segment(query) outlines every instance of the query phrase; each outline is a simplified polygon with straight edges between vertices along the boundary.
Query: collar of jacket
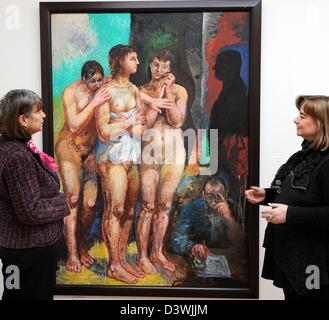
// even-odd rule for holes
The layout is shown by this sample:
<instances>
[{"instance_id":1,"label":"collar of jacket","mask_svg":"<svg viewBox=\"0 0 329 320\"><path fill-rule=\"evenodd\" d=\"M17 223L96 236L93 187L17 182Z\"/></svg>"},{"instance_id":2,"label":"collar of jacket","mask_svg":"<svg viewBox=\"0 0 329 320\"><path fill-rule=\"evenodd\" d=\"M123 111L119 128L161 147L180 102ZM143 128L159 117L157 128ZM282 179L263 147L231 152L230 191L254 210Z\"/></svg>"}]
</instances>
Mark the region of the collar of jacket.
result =
<instances>
[{"instance_id":1,"label":"collar of jacket","mask_svg":"<svg viewBox=\"0 0 329 320\"><path fill-rule=\"evenodd\" d=\"M28 141L26 141L22 139L16 139L4 137L0 137L5 141L8 141L17 144L17 146L23 147L30 152L43 168L49 173L53 176L56 181L56 182L60 184L60 181L58 177L42 160L39 154L32 151L26 143Z\"/></svg>"},{"instance_id":2,"label":"collar of jacket","mask_svg":"<svg viewBox=\"0 0 329 320\"><path fill-rule=\"evenodd\" d=\"M324 158L328 155L328 151L320 151L312 149L308 141L304 140L302 144L302 150L295 153L289 158L287 162L280 167L273 181L272 182L271 187L276 189L279 194L281 191L282 184L285 178L289 177L291 181L291 187L295 189L300 189L306 191L310 183L311 179Z\"/></svg>"}]
</instances>

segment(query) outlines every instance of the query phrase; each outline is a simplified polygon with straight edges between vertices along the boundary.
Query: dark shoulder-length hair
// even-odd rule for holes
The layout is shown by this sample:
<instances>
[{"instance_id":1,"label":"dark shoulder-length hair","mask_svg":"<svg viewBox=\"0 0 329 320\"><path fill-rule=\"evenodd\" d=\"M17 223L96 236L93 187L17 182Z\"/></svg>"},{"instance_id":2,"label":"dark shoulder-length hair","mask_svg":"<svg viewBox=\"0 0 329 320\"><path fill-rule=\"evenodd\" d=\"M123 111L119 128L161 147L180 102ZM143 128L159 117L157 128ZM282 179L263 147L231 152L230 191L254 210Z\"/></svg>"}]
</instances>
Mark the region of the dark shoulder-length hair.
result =
<instances>
[{"instance_id":1,"label":"dark shoulder-length hair","mask_svg":"<svg viewBox=\"0 0 329 320\"><path fill-rule=\"evenodd\" d=\"M20 124L18 119L21 114L27 117L31 115L32 110L35 105L41 109L42 107L42 102L40 97L35 93L29 90L21 89L9 91L0 101L0 134L5 137L9 138L22 140L27 141L31 139L31 135Z\"/></svg>"},{"instance_id":2,"label":"dark shoulder-length hair","mask_svg":"<svg viewBox=\"0 0 329 320\"><path fill-rule=\"evenodd\" d=\"M120 60L125 57L128 53L132 53L136 52L135 48L131 47L132 46L119 44L111 48L108 55L110 68L112 76L114 77L119 73L121 69Z\"/></svg>"},{"instance_id":3,"label":"dark shoulder-length hair","mask_svg":"<svg viewBox=\"0 0 329 320\"><path fill-rule=\"evenodd\" d=\"M317 123L319 127L319 130L317 134L311 144L311 147L316 150L324 151L329 149L329 97L324 95L313 95L311 96L301 95L296 98L296 106L299 111L303 106L303 111L314 119Z\"/></svg>"},{"instance_id":4,"label":"dark shoulder-length hair","mask_svg":"<svg viewBox=\"0 0 329 320\"><path fill-rule=\"evenodd\" d=\"M104 76L104 72L103 68L97 61L93 60L88 60L90 61L85 62L81 70L81 78L83 78L87 81L90 79L98 72L100 73L103 78Z\"/></svg>"}]
</instances>

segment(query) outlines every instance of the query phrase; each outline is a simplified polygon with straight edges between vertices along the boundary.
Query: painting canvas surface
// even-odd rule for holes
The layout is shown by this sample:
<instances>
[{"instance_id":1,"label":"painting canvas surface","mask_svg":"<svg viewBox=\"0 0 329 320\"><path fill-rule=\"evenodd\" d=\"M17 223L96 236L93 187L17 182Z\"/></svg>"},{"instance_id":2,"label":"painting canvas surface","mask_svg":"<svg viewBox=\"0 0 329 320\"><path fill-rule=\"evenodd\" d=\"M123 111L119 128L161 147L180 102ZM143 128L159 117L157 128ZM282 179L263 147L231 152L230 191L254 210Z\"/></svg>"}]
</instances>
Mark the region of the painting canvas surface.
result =
<instances>
[{"instance_id":1,"label":"painting canvas surface","mask_svg":"<svg viewBox=\"0 0 329 320\"><path fill-rule=\"evenodd\" d=\"M165 12L160 13L127 13L51 14L53 119L54 153L58 162L64 158L62 153L56 150L56 144L65 139L61 133L66 121L62 96L65 88L81 78L81 69L86 61L95 60L103 67L105 76L111 77L108 56L109 50L119 44L132 46L136 51L139 63L137 72L130 76L130 82L139 88L151 81L150 60L155 52L169 49L175 59L171 69L176 84L185 89L188 95L184 120L180 132L193 132L196 138L193 142L184 140L185 158L182 172L178 173L178 183L172 182L175 188L172 200L167 202L169 219L163 242L163 253L175 266L175 270L168 270L157 263L153 264L156 272L139 277L132 283L108 275L110 253L104 241L104 198L109 191L98 173L96 145L91 145L87 153L78 149L76 154L69 151L65 155L68 160L80 154L81 167L79 174L79 197L77 201L77 251L82 246L94 260L90 267L82 266L80 272L71 272L66 268L67 252L63 246L62 262L57 275L57 285L72 286L124 286L216 288L248 288L248 260L247 235L244 196L248 174L248 138L249 52L249 12ZM141 164L137 164L134 174L138 176L138 193L134 203L134 212L128 236L126 252L127 259L133 268L138 271L138 221L143 205ZM211 211L208 201L213 201L210 195L206 200L205 187L210 179L220 181L225 191L222 195L238 230L232 231L226 218ZM205 245L209 251L207 266L192 258L191 247L196 244ZM151 222L147 253L151 255L155 222ZM73 148L83 144L83 138L77 133L73 133ZM160 179L170 180L171 168L160 171ZM216 154L216 164L211 168L211 153ZM91 206L86 205L86 199L93 199ZM155 201L155 211L160 205ZM117 188L122 186L118 179ZM96 121L94 115L90 123ZM211 130L215 132L211 140ZM219 196L218 202L224 200Z\"/></svg>"}]
</instances>

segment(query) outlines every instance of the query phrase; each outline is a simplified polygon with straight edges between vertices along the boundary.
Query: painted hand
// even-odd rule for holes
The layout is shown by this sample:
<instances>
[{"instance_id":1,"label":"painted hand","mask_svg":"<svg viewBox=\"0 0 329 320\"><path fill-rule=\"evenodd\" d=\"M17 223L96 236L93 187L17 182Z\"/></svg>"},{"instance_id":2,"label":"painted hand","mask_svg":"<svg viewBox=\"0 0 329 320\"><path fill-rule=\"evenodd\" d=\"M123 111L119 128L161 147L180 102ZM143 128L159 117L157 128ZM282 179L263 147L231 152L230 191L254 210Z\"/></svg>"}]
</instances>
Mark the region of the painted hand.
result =
<instances>
[{"instance_id":1,"label":"painted hand","mask_svg":"<svg viewBox=\"0 0 329 320\"><path fill-rule=\"evenodd\" d=\"M208 247L203 244L197 244L193 246L191 250L191 256L196 257L201 260L204 261L206 261L208 256Z\"/></svg>"},{"instance_id":2,"label":"painted hand","mask_svg":"<svg viewBox=\"0 0 329 320\"><path fill-rule=\"evenodd\" d=\"M139 110L135 112L133 116L133 123L134 127L136 125L145 125L146 123L146 117L143 111Z\"/></svg>"},{"instance_id":3,"label":"painted hand","mask_svg":"<svg viewBox=\"0 0 329 320\"><path fill-rule=\"evenodd\" d=\"M171 109L174 105L174 101L171 99L153 99L153 100L150 105L151 108L160 113L163 111L160 109Z\"/></svg>"},{"instance_id":4,"label":"painted hand","mask_svg":"<svg viewBox=\"0 0 329 320\"><path fill-rule=\"evenodd\" d=\"M104 87L102 88L100 88L96 93L93 99L93 103L94 102L96 106L100 106L101 105L107 101L111 98L111 94L108 88Z\"/></svg>"},{"instance_id":5,"label":"painted hand","mask_svg":"<svg viewBox=\"0 0 329 320\"><path fill-rule=\"evenodd\" d=\"M227 219L231 219L232 218L232 214L227 202L225 198L222 194L220 194L221 202L217 203L214 207L218 213L222 216Z\"/></svg>"},{"instance_id":6,"label":"painted hand","mask_svg":"<svg viewBox=\"0 0 329 320\"><path fill-rule=\"evenodd\" d=\"M173 86L174 82L175 84L175 79L176 79L174 75L172 73L168 73L164 78L165 80L165 84L168 86Z\"/></svg>"}]
</instances>

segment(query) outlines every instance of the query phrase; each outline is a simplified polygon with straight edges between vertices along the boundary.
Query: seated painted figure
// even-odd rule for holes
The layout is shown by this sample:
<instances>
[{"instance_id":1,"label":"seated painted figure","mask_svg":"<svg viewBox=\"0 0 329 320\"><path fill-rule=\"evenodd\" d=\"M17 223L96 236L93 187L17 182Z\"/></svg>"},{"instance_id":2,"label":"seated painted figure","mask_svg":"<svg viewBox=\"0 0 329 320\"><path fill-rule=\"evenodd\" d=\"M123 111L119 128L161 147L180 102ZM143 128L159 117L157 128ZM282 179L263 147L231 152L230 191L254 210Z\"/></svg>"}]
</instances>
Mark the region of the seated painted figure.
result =
<instances>
[{"instance_id":1,"label":"seated painted figure","mask_svg":"<svg viewBox=\"0 0 329 320\"><path fill-rule=\"evenodd\" d=\"M207 258L209 249L216 248L226 248L232 246L240 247L243 233L241 225L237 221L236 215L237 209L237 205L235 201L228 196L227 188L223 184L220 179L216 177L212 177L208 181L205 186L201 197L191 202L182 208L180 215L177 219L175 228L171 238L171 242L170 246L173 252L185 256L196 257L205 261Z\"/></svg>"}]
</instances>

